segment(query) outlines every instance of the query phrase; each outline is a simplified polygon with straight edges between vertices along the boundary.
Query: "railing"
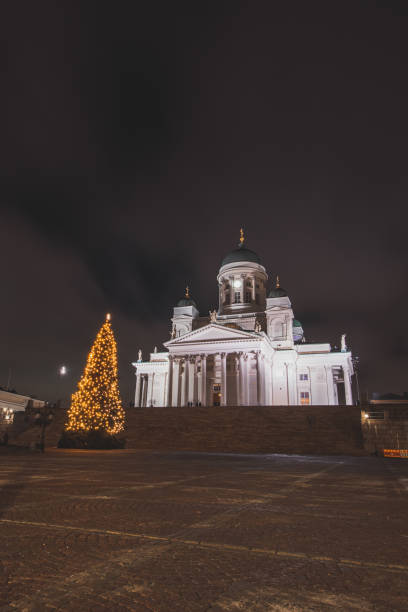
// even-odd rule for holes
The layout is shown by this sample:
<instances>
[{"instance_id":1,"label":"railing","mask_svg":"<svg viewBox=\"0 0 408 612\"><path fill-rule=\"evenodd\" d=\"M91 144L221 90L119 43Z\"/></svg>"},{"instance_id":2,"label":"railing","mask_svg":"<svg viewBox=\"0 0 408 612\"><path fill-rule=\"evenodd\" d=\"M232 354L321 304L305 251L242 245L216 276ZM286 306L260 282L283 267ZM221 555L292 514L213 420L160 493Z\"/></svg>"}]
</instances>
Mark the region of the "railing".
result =
<instances>
[{"instance_id":1,"label":"railing","mask_svg":"<svg viewBox=\"0 0 408 612\"><path fill-rule=\"evenodd\" d=\"M408 407L406 406L401 407L391 406L383 408L375 407L376 408L367 407L362 409L362 421L381 420L389 420L408 421Z\"/></svg>"}]
</instances>

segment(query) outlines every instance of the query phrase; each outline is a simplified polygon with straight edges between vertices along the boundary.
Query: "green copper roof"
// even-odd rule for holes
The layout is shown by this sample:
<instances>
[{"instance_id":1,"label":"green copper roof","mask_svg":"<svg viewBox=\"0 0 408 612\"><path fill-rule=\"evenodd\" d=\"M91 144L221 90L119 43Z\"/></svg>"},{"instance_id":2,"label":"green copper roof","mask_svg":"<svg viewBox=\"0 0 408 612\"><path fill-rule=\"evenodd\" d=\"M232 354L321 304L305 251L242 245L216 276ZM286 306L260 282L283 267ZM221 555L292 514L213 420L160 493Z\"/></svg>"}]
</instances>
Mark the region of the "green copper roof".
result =
<instances>
[{"instance_id":1,"label":"green copper roof","mask_svg":"<svg viewBox=\"0 0 408 612\"><path fill-rule=\"evenodd\" d=\"M177 307L179 307L194 306L196 309L197 307L195 301L191 298L184 297L177 303Z\"/></svg>"},{"instance_id":2,"label":"green copper roof","mask_svg":"<svg viewBox=\"0 0 408 612\"><path fill-rule=\"evenodd\" d=\"M274 298L287 297L288 294L287 294L286 290L280 287L276 287L272 289L271 290L268 295L269 298Z\"/></svg>"},{"instance_id":3,"label":"green copper roof","mask_svg":"<svg viewBox=\"0 0 408 612\"><path fill-rule=\"evenodd\" d=\"M227 264L239 262L251 262L261 264L261 261L258 255L253 251L241 245L238 248L232 251L224 257L221 265L223 266Z\"/></svg>"},{"instance_id":4,"label":"green copper roof","mask_svg":"<svg viewBox=\"0 0 408 612\"><path fill-rule=\"evenodd\" d=\"M302 328L302 324L298 321L299 320L293 319L292 323L293 327L298 327Z\"/></svg>"}]
</instances>

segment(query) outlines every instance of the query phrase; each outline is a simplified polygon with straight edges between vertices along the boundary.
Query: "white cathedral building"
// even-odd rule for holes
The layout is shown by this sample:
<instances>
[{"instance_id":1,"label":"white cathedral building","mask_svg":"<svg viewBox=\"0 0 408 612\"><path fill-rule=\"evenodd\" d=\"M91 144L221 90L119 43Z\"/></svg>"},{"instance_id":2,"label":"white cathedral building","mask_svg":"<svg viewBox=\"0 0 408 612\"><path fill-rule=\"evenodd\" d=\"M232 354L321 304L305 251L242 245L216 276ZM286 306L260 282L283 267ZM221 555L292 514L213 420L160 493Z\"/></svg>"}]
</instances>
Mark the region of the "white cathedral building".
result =
<instances>
[{"instance_id":1,"label":"white cathedral building","mask_svg":"<svg viewBox=\"0 0 408 612\"><path fill-rule=\"evenodd\" d=\"M219 309L204 317L200 315L198 309L187 288L185 296L173 310L171 339L163 344L167 351L150 353L150 361L142 361L140 350L138 362L132 363L136 370L135 407L169 406L223 406L324 405L353 404L352 379L354 372L351 352L347 350L343 334L341 350L332 350L329 343L306 343L301 323L295 319L290 299L277 278L275 287L267 294L268 275L258 255L246 247L241 229L240 245L223 259L217 278L219 290Z\"/></svg>"}]
</instances>

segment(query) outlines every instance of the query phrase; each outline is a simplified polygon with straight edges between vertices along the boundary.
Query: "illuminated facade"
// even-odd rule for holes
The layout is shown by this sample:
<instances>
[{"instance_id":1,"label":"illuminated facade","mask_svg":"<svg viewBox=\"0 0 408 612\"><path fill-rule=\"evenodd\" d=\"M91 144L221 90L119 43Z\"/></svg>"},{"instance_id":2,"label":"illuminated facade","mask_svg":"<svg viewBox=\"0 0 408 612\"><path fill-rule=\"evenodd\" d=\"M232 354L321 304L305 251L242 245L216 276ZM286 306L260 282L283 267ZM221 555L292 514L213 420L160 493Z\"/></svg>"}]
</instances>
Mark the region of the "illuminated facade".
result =
<instances>
[{"instance_id":1,"label":"illuminated facade","mask_svg":"<svg viewBox=\"0 0 408 612\"><path fill-rule=\"evenodd\" d=\"M245 246L243 235L241 230L240 246L225 257L217 276L219 291L219 308L205 317L201 316L187 288L186 294L173 310L171 339L164 343L166 352L152 352L149 361L142 361L140 350L138 361L134 363L136 378L135 406L193 406L226 405L230 406L283 405L322 405L353 404L352 384L353 366L351 353L347 349L343 335L341 351L333 351L329 343L313 344L306 342L301 324L295 319L290 299L277 278L276 287L267 294L268 275L257 254Z\"/></svg>"}]
</instances>

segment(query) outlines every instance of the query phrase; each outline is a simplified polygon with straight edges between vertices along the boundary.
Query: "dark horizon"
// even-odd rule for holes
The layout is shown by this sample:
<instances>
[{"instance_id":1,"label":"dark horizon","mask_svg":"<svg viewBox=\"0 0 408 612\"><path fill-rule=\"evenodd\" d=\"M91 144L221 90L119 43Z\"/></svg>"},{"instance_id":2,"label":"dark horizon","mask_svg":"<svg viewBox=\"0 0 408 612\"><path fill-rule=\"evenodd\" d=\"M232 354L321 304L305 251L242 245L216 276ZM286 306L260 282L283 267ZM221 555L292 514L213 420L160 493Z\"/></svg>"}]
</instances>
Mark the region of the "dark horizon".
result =
<instances>
[{"instance_id":1,"label":"dark horizon","mask_svg":"<svg viewBox=\"0 0 408 612\"><path fill-rule=\"evenodd\" d=\"M0 303L0 386L6 386L9 368L13 371L11 386L49 401L74 392L89 350L107 312L111 312L119 354L122 398L126 404L135 392L132 364L140 347L145 357L169 338L171 312L188 284L202 314L217 306L216 276L223 256L238 244L240 226L244 226L247 245L259 254L272 282L277 274L290 297L296 318L302 322L307 341L339 343L341 334L347 332L347 343L360 360L361 390L400 393L407 389L408 337L406 317L408 248L406 239L408 182L406 164L408 88L406 78L408 8L403 2L343 3L341 11L322 3L294 3L291 7L227 2L194 6L190 3L123 4L113 10L110 3L59 4L22 2L7 6L3 20L7 49L4 78L0 246L2 266L2 299ZM62 381L57 369L64 363L70 371Z\"/></svg>"}]
</instances>

